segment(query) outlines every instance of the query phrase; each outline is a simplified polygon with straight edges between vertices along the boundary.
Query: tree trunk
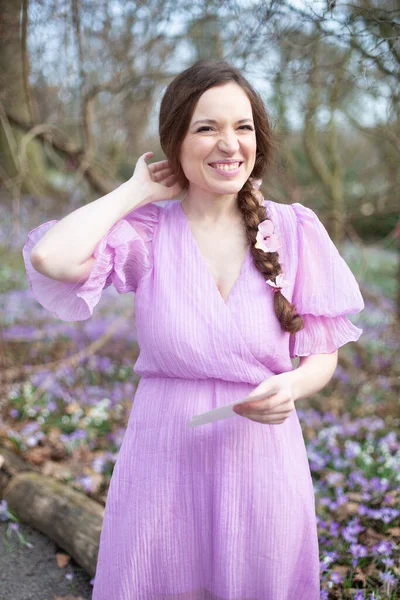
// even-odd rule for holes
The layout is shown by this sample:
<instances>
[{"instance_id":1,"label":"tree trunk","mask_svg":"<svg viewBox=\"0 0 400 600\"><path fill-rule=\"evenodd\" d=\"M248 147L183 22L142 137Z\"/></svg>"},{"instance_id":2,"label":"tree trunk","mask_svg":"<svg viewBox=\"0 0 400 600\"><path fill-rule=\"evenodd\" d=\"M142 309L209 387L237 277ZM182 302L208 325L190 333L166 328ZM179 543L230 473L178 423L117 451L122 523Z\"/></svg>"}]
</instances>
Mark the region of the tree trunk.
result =
<instances>
[{"instance_id":1,"label":"tree trunk","mask_svg":"<svg viewBox=\"0 0 400 600\"><path fill-rule=\"evenodd\" d=\"M221 38L220 31L221 25L216 14L206 14L195 20L188 29L188 36L196 52L196 60L207 59L222 59L224 53L223 44Z\"/></svg>"},{"instance_id":2,"label":"tree trunk","mask_svg":"<svg viewBox=\"0 0 400 600\"><path fill-rule=\"evenodd\" d=\"M0 174L0 178L8 189L13 197L18 196L22 193L41 195L49 193L51 189L46 183L45 170L45 159L41 143L34 139L27 146L26 165L21 164L21 141L26 132L9 122L4 113L10 113L18 119L28 123L33 121L35 116L31 114L28 81L28 58L25 44L27 21L27 0L0 0L0 72L1 84L0 101L2 108L0 112L0 152L2 156L2 170Z\"/></svg>"}]
</instances>

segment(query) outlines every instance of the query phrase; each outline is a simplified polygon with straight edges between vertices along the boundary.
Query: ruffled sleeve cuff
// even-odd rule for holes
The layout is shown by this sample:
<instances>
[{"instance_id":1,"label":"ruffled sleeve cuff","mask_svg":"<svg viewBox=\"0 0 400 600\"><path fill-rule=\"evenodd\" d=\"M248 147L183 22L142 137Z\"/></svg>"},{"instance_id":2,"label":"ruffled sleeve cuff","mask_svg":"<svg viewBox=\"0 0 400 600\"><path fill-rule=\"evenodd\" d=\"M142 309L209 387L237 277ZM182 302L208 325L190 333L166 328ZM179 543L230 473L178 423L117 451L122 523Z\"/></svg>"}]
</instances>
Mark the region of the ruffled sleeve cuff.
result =
<instances>
[{"instance_id":1,"label":"ruffled sleeve cuff","mask_svg":"<svg viewBox=\"0 0 400 600\"><path fill-rule=\"evenodd\" d=\"M307 356L313 354L332 353L340 347L351 341L357 341L360 337L363 331L362 329L357 327L345 316L330 317L307 315L302 315L304 324L304 329L291 336L289 344L290 356L292 358L299 356Z\"/></svg>"},{"instance_id":2,"label":"ruffled sleeve cuff","mask_svg":"<svg viewBox=\"0 0 400 600\"><path fill-rule=\"evenodd\" d=\"M292 204L297 221L297 249L298 265L292 300L298 312L303 318L304 329L290 336L289 348L291 357L323 353L330 353L349 342L358 340L364 331L353 324L346 315L360 312L365 307L359 286L352 272L334 244L324 226L313 211L299 203Z\"/></svg>"},{"instance_id":3,"label":"ruffled sleeve cuff","mask_svg":"<svg viewBox=\"0 0 400 600\"><path fill-rule=\"evenodd\" d=\"M96 260L90 273L86 280L72 283L48 278L34 269L30 257L32 249L48 230L52 228L58 221L49 221L39 226L30 232L22 252L26 271L32 294L43 307L64 321L81 321L89 318L100 299L102 291L113 283L118 293L136 292L139 282L152 268L152 239L159 215L160 207L152 203L134 210L115 224L98 243L93 253Z\"/></svg>"}]
</instances>

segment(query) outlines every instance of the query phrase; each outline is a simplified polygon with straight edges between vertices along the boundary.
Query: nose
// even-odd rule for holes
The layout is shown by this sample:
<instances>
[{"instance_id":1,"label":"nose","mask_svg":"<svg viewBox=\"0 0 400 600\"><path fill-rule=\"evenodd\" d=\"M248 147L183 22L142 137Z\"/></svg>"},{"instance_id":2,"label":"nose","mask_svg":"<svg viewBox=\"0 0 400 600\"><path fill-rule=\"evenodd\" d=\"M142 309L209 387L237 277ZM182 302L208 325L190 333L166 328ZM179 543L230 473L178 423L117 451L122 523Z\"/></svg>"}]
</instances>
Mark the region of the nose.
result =
<instances>
[{"instance_id":1,"label":"nose","mask_svg":"<svg viewBox=\"0 0 400 600\"><path fill-rule=\"evenodd\" d=\"M219 138L218 143L218 148L222 151L233 153L236 152L239 147L239 143L237 135L235 130L229 129L228 131L222 132Z\"/></svg>"}]
</instances>

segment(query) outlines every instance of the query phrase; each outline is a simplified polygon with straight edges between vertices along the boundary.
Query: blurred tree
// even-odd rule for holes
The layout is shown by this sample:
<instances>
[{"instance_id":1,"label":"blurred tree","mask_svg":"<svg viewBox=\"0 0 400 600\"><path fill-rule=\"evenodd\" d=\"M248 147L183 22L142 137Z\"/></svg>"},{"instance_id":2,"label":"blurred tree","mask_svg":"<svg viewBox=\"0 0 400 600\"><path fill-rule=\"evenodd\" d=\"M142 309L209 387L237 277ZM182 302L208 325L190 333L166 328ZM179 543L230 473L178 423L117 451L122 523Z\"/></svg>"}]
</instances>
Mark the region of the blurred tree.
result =
<instances>
[{"instance_id":1,"label":"blurred tree","mask_svg":"<svg viewBox=\"0 0 400 600\"><path fill-rule=\"evenodd\" d=\"M28 83L29 69L29 59L27 50L28 0L1 0L0 5L0 74L1 82L0 107L0 152L2 156L2 162L0 172L0 179L15 200L14 210L18 213L18 199L21 191L39 195L48 193L50 189L46 182L45 171L45 161L41 144L34 139L33 131L28 139L24 131L8 119L9 114L28 123L34 121L34 111Z\"/></svg>"},{"instance_id":2,"label":"blurred tree","mask_svg":"<svg viewBox=\"0 0 400 600\"><path fill-rule=\"evenodd\" d=\"M219 22L218 15L214 13L208 13L194 20L192 24L188 28L188 35L195 49L196 56L195 57L196 60L205 59L222 59L224 55L221 37L221 23Z\"/></svg>"},{"instance_id":3,"label":"blurred tree","mask_svg":"<svg viewBox=\"0 0 400 600\"><path fill-rule=\"evenodd\" d=\"M343 93L344 71L350 55L349 51L345 56L337 56L335 67L335 77L327 77L325 71L324 75L320 65L323 47L322 40L318 37L312 46L313 50L309 75L308 95L305 107L305 120L303 133L304 145L308 158L316 176L321 182L324 187L329 199L329 218L331 235L336 244L340 244L343 239L346 214L343 187L343 172L338 137L336 118L336 113L340 106L340 100ZM322 145L318 131L316 121L318 110L324 104L328 124ZM326 100L321 102L321 78L326 75L324 84ZM324 48L332 53L333 48ZM338 49L335 54L339 54Z\"/></svg>"},{"instance_id":4,"label":"blurred tree","mask_svg":"<svg viewBox=\"0 0 400 600\"><path fill-rule=\"evenodd\" d=\"M400 81L400 52L399 48L400 30L400 8L398 0L386 0L382 2L378 0L359 0L354 3L340 2L321 4L315 6L283 0L281 4L285 6L290 13L301 19L304 25L311 25L324 37L336 40L343 47L351 47L358 53L359 59L367 69L372 63L384 75Z\"/></svg>"}]
</instances>

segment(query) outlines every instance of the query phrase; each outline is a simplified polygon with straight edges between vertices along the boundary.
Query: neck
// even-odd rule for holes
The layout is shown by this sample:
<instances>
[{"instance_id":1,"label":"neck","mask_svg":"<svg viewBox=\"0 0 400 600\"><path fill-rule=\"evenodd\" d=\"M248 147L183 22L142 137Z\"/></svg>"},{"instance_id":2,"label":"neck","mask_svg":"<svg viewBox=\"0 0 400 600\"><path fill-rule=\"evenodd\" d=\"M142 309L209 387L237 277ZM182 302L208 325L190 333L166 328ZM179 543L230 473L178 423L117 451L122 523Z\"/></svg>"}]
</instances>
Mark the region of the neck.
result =
<instances>
[{"instance_id":1,"label":"neck","mask_svg":"<svg viewBox=\"0 0 400 600\"><path fill-rule=\"evenodd\" d=\"M196 222L206 224L211 226L225 224L233 224L242 221L242 215L237 203L237 194L226 194L222 195L214 194L203 194L195 196L188 191L183 198L181 204L184 211L187 217Z\"/></svg>"}]
</instances>

